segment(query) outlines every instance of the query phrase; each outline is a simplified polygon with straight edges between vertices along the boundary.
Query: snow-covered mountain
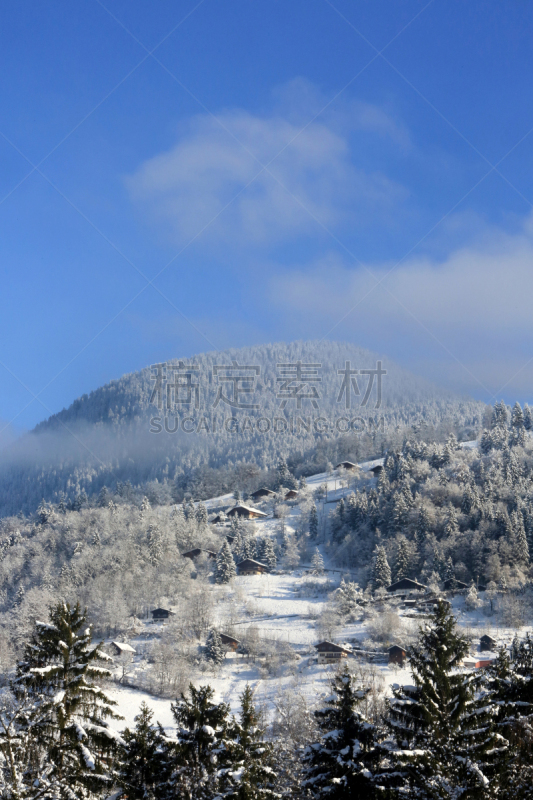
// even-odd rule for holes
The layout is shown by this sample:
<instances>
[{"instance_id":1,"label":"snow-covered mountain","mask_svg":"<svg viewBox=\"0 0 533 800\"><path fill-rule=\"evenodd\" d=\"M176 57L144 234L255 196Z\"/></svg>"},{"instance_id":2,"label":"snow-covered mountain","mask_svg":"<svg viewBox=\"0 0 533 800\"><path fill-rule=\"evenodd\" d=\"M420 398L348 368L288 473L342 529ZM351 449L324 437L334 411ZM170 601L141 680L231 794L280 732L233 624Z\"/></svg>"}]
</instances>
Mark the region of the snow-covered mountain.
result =
<instances>
[{"instance_id":1,"label":"snow-covered mountain","mask_svg":"<svg viewBox=\"0 0 533 800\"><path fill-rule=\"evenodd\" d=\"M328 460L339 458L362 458L377 455L407 426L423 427L427 439L440 428L446 433L453 429L468 438L479 429L485 408L482 403L454 395L406 371L387 358L347 343L321 341L281 343L201 354L128 374L76 400L70 407L49 418L3 453L0 465L0 515L34 511L42 498L54 502L100 491L103 486L113 487L119 482L137 485L151 481L170 484L177 500L188 490L198 497L208 497L228 484L228 473L235 464L246 462L268 471L282 455L320 470Z\"/></svg>"}]
</instances>

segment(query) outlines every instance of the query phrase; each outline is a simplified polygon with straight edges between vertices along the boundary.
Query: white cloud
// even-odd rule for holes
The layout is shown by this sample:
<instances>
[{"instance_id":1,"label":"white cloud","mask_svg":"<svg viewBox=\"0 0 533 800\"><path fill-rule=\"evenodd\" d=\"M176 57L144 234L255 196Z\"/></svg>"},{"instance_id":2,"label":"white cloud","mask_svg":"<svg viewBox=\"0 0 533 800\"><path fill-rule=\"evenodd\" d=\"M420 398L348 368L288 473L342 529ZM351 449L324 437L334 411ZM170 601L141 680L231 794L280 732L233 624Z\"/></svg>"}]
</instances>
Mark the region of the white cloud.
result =
<instances>
[{"instance_id":1,"label":"white cloud","mask_svg":"<svg viewBox=\"0 0 533 800\"><path fill-rule=\"evenodd\" d=\"M427 257L412 257L388 273L394 264L367 265L375 277L360 267L354 267L338 254L331 254L308 265L296 266L282 274L272 273L270 292L273 302L294 320L311 321L316 329L319 325L328 338L350 335L362 343L369 330L377 346L389 353L403 342L412 366L436 379L446 363L447 374L457 387L480 390L476 378L495 392L510 379L509 389L523 391L532 373L531 366L514 376L529 358L527 343L533 334L533 317L531 303L533 292L533 218L526 220L521 231L515 234L495 231L473 244L457 249L441 262ZM428 367L432 352L434 369Z\"/></svg>"},{"instance_id":2,"label":"white cloud","mask_svg":"<svg viewBox=\"0 0 533 800\"><path fill-rule=\"evenodd\" d=\"M183 244L209 226L201 241L224 242L234 247L263 247L322 232L319 223L331 229L348 222L353 227L364 226L375 215L392 208L407 195L405 190L382 174L355 165L352 136L354 131L369 133L405 144L406 134L383 109L360 103L352 103L325 117L321 117L302 129L324 103L314 88L301 80L291 84L278 99L278 108L270 113L252 114L240 109L225 111L214 117L206 114L194 117L182 131L174 148L147 160L127 182L133 199L159 224L163 223L175 242ZM299 102L287 103L288 96ZM261 165L270 165L262 171Z\"/></svg>"}]
</instances>

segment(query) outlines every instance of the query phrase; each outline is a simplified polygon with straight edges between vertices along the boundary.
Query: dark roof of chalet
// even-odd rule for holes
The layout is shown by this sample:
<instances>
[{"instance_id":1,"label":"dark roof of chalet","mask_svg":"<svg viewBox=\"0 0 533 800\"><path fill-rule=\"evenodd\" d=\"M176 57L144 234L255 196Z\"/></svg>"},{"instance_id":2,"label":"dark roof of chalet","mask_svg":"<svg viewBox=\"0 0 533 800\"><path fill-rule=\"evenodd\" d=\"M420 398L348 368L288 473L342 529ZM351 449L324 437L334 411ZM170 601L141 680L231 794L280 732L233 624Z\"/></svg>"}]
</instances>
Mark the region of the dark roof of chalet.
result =
<instances>
[{"instance_id":1,"label":"dark roof of chalet","mask_svg":"<svg viewBox=\"0 0 533 800\"><path fill-rule=\"evenodd\" d=\"M235 638L223 633L219 633L220 637L223 643L229 643L240 644L240 640L238 640Z\"/></svg>"},{"instance_id":2,"label":"dark roof of chalet","mask_svg":"<svg viewBox=\"0 0 533 800\"><path fill-rule=\"evenodd\" d=\"M247 568L251 569L254 567L261 567L261 569L266 569L268 572L268 566L260 561L256 561L252 558L245 558L244 561L240 561L237 565L237 569L247 569Z\"/></svg>"},{"instance_id":3,"label":"dark roof of chalet","mask_svg":"<svg viewBox=\"0 0 533 800\"><path fill-rule=\"evenodd\" d=\"M467 584L455 578L450 578L445 581L443 585L445 590L456 589L464 589L469 588Z\"/></svg>"},{"instance_id":4,"label":"dark roof of chalet","mask_svg":"<svg viewBox=\"0 0 533 800\"><path fill-rule=\"evenodd\" d=\"M246 568L247 566L254 567L260 567L268 570L268 566L261 562L251 559L247 558L240 562L236 565L238 569L241 568Z\"/></svg>"},{"instance_id":5,"label":"dark roof of chalet","mask_svg":"<svg viewBox=\"0 0 533 800\"><path fill-rule=\"evenodd\" d=\"M240 511L256 514L256 515L265 517L268 516L266 513L254 508L247 506L243 504L237 504L226 512L226 516L229 516Z\"/></svg>"},{"instance_id":6,"label":"dark roof of chalet","mask_svg":"<svg viewBox=\"0 0 533 800\"><path fill-rule=\"evenodd\" d=\"M495 645L497 644L497 640L487 634L486 634L482 636L481 635L480 642L485 642L490 643Z\"/></svg>"},{"instance_id":7,"label":"dark roof of chalet","mask_svg":"<svg viewBox=\"0 0 533 800\"><path fill-rule=\"evenodd\" d=\"M349 469L358 467L358 465L352 462L348 461L343 461L336 465L335 469L339 469L340 467L349 468Z\"/></svg>"},{"instance_id":8,"label":"dark roof of chalet","mask_svg":"<svg viewBox=\"0 0 533 800\"><path fill-rule=\"evenodd\" d=\"M333 652L340 652L351 653L351 651L337 644L325 640L313 646L320 651Z\"/></svg>"},{"instance_id":9,"label":"dark roof of chalet","mask_svg":"<svg viewBox=\"0 0 533 800\"><path fill-rule=\"evenodd\" d=\"M407 648L402 645L397 644L393 644L388 648L388 652L390 653L396 650L399 650L405 653L407 652Z\"/></svg>"},{"instance_id":10,"label":"dark roof of chalet","mask_svg":"<svg viewBox=\"0 0 533 800\"><path fill-rule=\"evenodd\" d=\"M418 582L408 578L402 578L402 579L394 583L387 587L387 591L390 592L399 591L403 589L426 590L428 586L418 583Z\"/></svg>"},{"instance_id":11,"label":"dark roof of chalet","mask_svg":"<svg viewBox=\"0 0 533 800\"><path fill-rule=\"evenodd\" d=\"M262 487L251 493L251 497L258 497L263 496L274 495L277 493L276 492L272 490L265 487Z\"/></svg>"},{"instance_id":12,"label":"dark roof of chalet","mask_svg":"<svg viewBox=\"0 0 533 800\"><path fill-rule=\"evenodd\" d=\"M379 464L369 468L369 471L376 473L376 472L380 472L382 471L384 467L383 464Z\"/></svg>"},{"instance_id":13,"label":"dark roof of chalet","mask_svg":"<svg viewBox=\"0 0 533 800\"><path fill-rule=\"evenodd\" d=\"M197 557L203 553L207 554L209 557L213 558L217 555L215 552L205 549L199 548L195 548L191 550L181 554L183 558L184 557L193 559Z\"/></svg>"},{"instance_id":14,"label":"dark roof of chalet","mask_svg":"<svg viewBox=\"0 0 533 800\"><path fill-rule=\"evenodd\" d=\"M151 611L152 616L153 615L161 615L165 614L167 615L175 613L167 609L162 608L158 608Z\"/></svg>"},{"instance_id":15,"label":"dark roof of chalet","mask_svg":"<svg viewBox=\"0 0 533 800\"><path fill-rule=\"evenodd\" d=\"M285 495L285 499L290 498L296 497L299 494L297 490L291 489L293 490L289 490Z\"/></svg>"}]
</instances>

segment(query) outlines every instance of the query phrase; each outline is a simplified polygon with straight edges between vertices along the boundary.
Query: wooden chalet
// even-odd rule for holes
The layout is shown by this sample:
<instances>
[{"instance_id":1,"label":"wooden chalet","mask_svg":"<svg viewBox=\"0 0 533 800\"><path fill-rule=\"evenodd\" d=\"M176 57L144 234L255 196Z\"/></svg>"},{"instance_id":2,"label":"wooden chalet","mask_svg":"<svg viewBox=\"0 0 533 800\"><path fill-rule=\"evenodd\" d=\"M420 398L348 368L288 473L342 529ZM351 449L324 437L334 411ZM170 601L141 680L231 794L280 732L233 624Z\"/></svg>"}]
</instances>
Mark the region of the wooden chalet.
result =
<instances>
[{"instance_id":1,"label":"wooden chalet","mask_svg":"<svg viewBox=\"0 0 533 800\"><path fill-rule=\"evenodd\" d=\"M494 638L489 635L483 635L480 639L480 643L479 648L480 652L495 651L498 649L498 643Z\"/></svg>"},{"instance_id":2,"label":"wooden chalet","mask_svg":"<svg viewBox=\"0 0 533 800\"><path fill-rule=\"evenodd\" d=\"M268 516L267 514L257 509L247 506L239 504L229 510L225 516L232 517L236 516L248 519L259 518L264 518Z\"/></svg>"},{"instance_id":3,"label":"wooden chalet","mask_svg":"<svg viewBox=\"0 0 533 800\"><path fill-rule=\"evenodd\" d=\"M341 468L343 468L346 470L355 470L359 468L357 464L354 463L349 461L343 461L336 465L335 468L337 470Z\"/></svg>"},{"instance_id":4,"label":"wooden chalet","mask_svg":"<svg viewBox=\"0 0 533 800\"><path fill-rule=\"evenodd\" d=\"M300 493L296 490L290 490L285 494L284 498L285 500L297 498L299 494Z\"/></svg>"},{"instance_id":5,"label":"wooden chalet","mask_svg":"<svg viewBox=\"0 0 533 800\"><path fill-rule=\"evenodd\" d=\"M115 656L132 656L136 654L136 650L132 647L126 643L119 642L113 641L110 646L110 648Z\"/></svg>"},{"instance_id":6,"label":"wooden chalet","mask_svg":"<svg viewBox=\"0 0 533 800\"><path fill-rule=\"evenodd\" d=\"M269 572L268 566L262 563L252 559L245 559L236 565L238 576L261 575Z\"/></svg>"},{"instance_id":7,"label":"wooden chalet","mask_svg":"<svg viewBox=\"0 0 533 800\"><path fill-rule=\"evenodd\" d=\"M330 664L338 662L342 659L351 655L351 651L348 650L337 644L327 641L323 641L314 646L317 651L319 664Z\"/></svg>"},{"instance_id":8,"label":"wooden chalet","mask_svg":"<svg viewBox=\"0 0 533 800\"><path fill-rule=\"evenodd\" d=\"M403 665L406 659L407 655L406 647L395 644L388 648L388 663L390 664L394 663L395 664Z\"/></svg>"},{"instance_id":9,"label":"wooden chalet","mask_svg":"<svg viewBox=\"0 0 533 800\"><path fill-rule=\"evenodd\" d=\"M468 589L468 585L465 583L455 578L450 578L443 582L445 583L443 584L445 591L462 591Z\"/></svg>"},{"instance_id":10,"label":"wooden chalet","mask_svg":"<svg viewBox=\"0 0 533 800\"><path fill-rule=\"evenodd\" d=\"M404 578L387 587L387 592L392 593L400 592L402 593L416 591L426 591L428 586L421 584L414 580L408 578Z\"/></svg>"},{"instance_id":11,"label":"wooden chalet","mask_svg":"<svg viewBox=\"0 0 533 800\"><path fill-rule=\"evenodd\" d=\"M477 669L487 667L494 663L496 656L484 657L477 655L464 658L464 659L461 665L467 668L473 669Z\"/></svg>"},{"instance_id":12,"label":"wooden chalet","mask_svg":"<svg viewBox=\"0 0 533 800\"><path fill-rule=\"evenodd\" d=\"M370 468L369 471L373 473L374 477L378 477L384 468L383 464L380 464Z\"/></svg>"},{"instance_id":13,"label":"wooden chalet","mask_svg":"<svg viewBox=\"0 0 533 800\"><path fill-rule=\"evenodd\" d=\"M206 549L196 548L181 554L183 558L188 558L193 560L199 557L200 555L205 554L209 558L216 559L217 555L215 552Z\"/></svg>"},{"instance_id":14,"label":"wooden chalet","mask_svg":"<svg viewBox=\"0 0 533 800\"><path fill-rule=\"evenodd\" d=\"M153 621L157 621L166 620L175 613L167 609L162 608L158 608L151 611Z\"/></svg>"},{"instance_id":15,"label":"wooden chalet","mask_svg":"<svg viewBox=\"0 0 533 800\"><path fill-rule=\"evenodd\" d=\"M261 487L254 492L250 496L255 500L259 500L264 499L275 496L276 492L272 490L265 487Z\"/></svg>"},{"instance_id":16,"label":"wooden chalet","mask_svg":"<svg viewBox=\"0 0 533 800\"><path fill-rule=\"evenodd\" d=\"M221 633L219 634L223 645L227 648L233 651L236 651L240 643L240 641L226 634Z\"/></svg>"}]
</instances>

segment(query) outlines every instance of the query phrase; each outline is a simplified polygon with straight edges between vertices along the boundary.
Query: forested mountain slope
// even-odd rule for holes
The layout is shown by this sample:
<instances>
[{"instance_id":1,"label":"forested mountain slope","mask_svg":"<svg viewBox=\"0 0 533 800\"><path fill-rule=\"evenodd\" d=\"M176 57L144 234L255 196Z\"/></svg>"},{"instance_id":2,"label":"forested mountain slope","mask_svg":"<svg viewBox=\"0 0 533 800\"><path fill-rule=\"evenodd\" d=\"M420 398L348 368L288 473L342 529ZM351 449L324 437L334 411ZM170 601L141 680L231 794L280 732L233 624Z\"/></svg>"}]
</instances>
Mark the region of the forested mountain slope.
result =
<instances>
[{"instance_id":1,"label":"forested mountain slope","mask_svg":"<svg viewBox=\"0 0 533 800\"><path fill-rule=\"evenodd\" d=\"M204 354L131 373L76 400L70 407L49 418L4 453L0 465L0 515L34 511L43 497L52 503L98 492L102 487L130 481L135 486L155 481L167 486L171 497L178 501L189 491L196 499L227 492L235 480L235 470L248 463L253 484L283 457L292 458L292 470L318 472L330 461L345 458L360 459L382 454L389 447L401 444L404 428L414 425L427 440L443 440L451 430L461 438L472 438L481 427L485 406L480 402L457 397L415 376L385 358L350 344L325 341L282 343Z\"/></svg>"}]
</instances>

